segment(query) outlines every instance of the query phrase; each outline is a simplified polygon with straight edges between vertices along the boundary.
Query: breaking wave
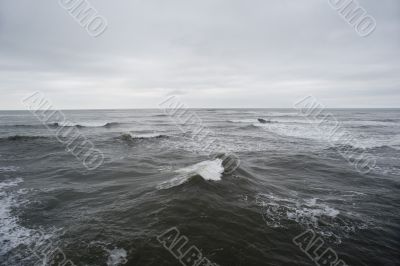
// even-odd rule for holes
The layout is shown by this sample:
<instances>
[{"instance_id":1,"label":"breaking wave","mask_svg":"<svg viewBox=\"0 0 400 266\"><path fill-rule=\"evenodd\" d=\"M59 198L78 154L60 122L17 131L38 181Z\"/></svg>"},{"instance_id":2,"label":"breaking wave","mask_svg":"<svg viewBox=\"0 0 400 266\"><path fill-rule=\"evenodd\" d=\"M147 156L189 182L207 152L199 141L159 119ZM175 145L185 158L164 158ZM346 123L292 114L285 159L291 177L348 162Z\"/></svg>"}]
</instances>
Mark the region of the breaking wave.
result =
<instances>
[{"instance_id":1,"label":"breaking wave","mask_svg":"<svg viewBox=\"0 0 400 266\"><path fill-rule=\"evenodd\" d=\"M63 122L57 122L53 123L47 124L47 126L52 127L75 127L79 128L94 127L99 127L110 128L118 126L122 124L122 123L117 122L99 123L94 122L86 123L81 123Z\"/></svg>"},{"instance_id":2,"label":"breaking wave","mask_svg":"<svg viewBox=\"0 0 400 266\"><path fill-rule=\"evenodd\" d=\"M168 136L166 135L155 133L141 134L123 133L120 138L123 140L131 141L134 140L140 140L153 139L168 138Z\"/></svg>"},{"instance_id":3,"label":"breaking wave","mask_svg":"<svg viewBox=\"0 0 400 266\"><path fill-rule=\"evenodd\" d=\"M178 176L171 179L158 185L158 189L167 189L173 187L178 186L186 182L195 176L201 176L205 180L216 181L220 181L224 171L223 160L218 158L214 160L207 160L188 167L183 168L175 171L178 175Z\"/></svg>"}]
</instances>

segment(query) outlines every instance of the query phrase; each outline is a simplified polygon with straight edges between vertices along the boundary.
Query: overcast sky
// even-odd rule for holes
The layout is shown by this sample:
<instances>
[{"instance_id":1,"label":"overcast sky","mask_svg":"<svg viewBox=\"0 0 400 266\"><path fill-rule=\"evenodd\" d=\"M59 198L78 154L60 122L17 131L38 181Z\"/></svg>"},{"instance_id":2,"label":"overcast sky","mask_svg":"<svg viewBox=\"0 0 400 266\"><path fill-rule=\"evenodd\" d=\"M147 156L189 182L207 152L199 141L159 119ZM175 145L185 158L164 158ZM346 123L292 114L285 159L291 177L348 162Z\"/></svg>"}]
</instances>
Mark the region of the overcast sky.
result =
<instances>
[{"instance_id":1,"label":"overcast sky","mask_svg":"<svg viewBox=\"0 0 400 266\"><path fill-rule=\"evenodd\" d=\"M56 0L1 0L0 8L0 109L24 109L20 99L36 91L42 91L58 109L125 108L155 108L168 95L177 94L188 107L292 107L295 100L312 94L328 107L400 107L400 0L359 0L360 5L377 20L377 28L371 35L363 38L328 4L328 0L168 0L93 0L89 1L108 22L108 27L102 35L96 38L91 37Z\"/></svg>"}]
</instances>

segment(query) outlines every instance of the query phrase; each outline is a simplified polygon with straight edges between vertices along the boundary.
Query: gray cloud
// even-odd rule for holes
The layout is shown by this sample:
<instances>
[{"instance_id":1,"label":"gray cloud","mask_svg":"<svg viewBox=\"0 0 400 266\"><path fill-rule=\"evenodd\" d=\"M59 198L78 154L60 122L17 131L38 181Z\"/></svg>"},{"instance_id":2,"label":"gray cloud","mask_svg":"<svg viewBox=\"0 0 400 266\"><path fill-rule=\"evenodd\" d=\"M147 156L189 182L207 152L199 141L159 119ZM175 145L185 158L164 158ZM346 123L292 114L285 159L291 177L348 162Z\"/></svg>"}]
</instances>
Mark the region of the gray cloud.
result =
<instances>
[{"instance_id":1,"label":"gray cloud","mask_svg":"<svg viewBox=\"0 0 400 266\"><path fill-rule=\"evenodd\" d=\"M132 108L155 107L167 95L178 93L189 107L291 107L296 100L312 93L329 107L399 107L400 93L400 34L400 3L396 0L374 1L358 1L377 21L377 30L367 38L360 37L329 5L327 0L294 1L286 0L257 0L253 1L225 0L186 1L182 0L163 1L123 0L115 2L100 0L90 2L108 21L108 29L99 38L93 38L55 1L3 0L0 6L0 109L22 109L20 99L30 92L41 90L51 99L58 108Z\"/></svg>"}]
</instances>

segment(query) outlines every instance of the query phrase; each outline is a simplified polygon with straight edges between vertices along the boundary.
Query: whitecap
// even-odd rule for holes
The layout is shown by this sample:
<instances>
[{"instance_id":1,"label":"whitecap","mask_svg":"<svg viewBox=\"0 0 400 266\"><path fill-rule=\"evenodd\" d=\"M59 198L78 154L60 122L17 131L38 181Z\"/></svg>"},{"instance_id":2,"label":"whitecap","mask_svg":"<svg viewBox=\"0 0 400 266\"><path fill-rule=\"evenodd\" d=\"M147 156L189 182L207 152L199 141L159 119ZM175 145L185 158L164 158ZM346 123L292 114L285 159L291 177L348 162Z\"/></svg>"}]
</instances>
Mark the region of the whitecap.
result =
<instances>
[{"instance_id":1,"label":"whitecap","mask_svg":"<svg viewBox=\"0 0 400 266\"><path fill-rule=\"evenodd\" d=\"M138 140L148 139L161 138L165 138L169 136L161 134L157 133L153 133L139 134L127 133L123 133L121 137L125 140L133 140L137 139Z\"/></svg>"},{"instance_id":2,"label":"whitecap","mask_svg":"<svg viewBox=\"0 0 400 266\"><path fill-rule=\"evenodd\" d=\"M147 134L136 134L138 135L131 134L132 138L141 139L158 138L166 137L166 136L161 134L155 133L149 133Z\"/></svg>"},{"instance_id":3,"label":"whitecap","mask_svg":"<svg viewBox=\"0 0 400 266\"><path fill-rule=\"evenodd\" d=\"M180 174L172 179L162 183L158 185L158 189L165 189L176 186L180 185L188 181L192 177L197 175L201 176L205 180L217 181L221 180L221 177L224 171L223 162L221 159L218 158L214 160L207 160L196 164L191 166L176 170L175 172Z\"/></svg>"},{"instance_id":4,"label":"whitecap","mask_svg":"<svg viewBox=\"0 0 400 266\"><path fill-rule=\"evenodd\" d=\"M217 181L221 180L222 173L224 172L224 166L223 168L222 163L223 162L221 159L217 158L218 159L204 161L188 167L177 170L178 173L181 173L190 176L197 174L204 178L206 180L212 180Z\"/></svg>"},{"instance_id":5,"label":"whitecap","mask_svg":"<svg viewBox=\"0 0 400 266\"><path fill-rule=\"evenodd\" d=\"M77 122L65 121L63 122L57 122L49 124L51 126L70 127L103 127L110 126L115 124L117 123L111 122L112 123L104 122L91 121L83 122Z\"/></svg>"}]
</instances>

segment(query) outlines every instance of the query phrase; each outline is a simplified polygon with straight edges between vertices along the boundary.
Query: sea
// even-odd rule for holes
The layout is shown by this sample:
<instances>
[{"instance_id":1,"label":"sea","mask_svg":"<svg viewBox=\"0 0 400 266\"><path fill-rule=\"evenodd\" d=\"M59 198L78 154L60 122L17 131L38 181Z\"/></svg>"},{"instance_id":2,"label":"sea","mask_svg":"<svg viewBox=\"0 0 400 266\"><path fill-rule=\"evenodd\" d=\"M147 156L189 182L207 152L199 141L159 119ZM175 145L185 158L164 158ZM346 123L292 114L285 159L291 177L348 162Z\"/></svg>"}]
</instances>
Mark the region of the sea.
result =
<instances>
[{"instance_id":1,"label":"sea","mask_svg":"<svg viewBox=\"0 0 400 266\"><path fill-rule=\"evenodd\" d=\"M28 111L0 111L0 265L133 265L137 266L182 265L258 266L263 265L346 265L394 266L400 263L400 109L326 109L326 120L323 124L293 109L188 109L198 120L184 127L178 119L162 109L127 110L64 110L67 121L52 120L44 122ZM65 146L57 132L73 127L105 157L97 167L91 170ZM355 154L371 158L367 171L356 167ZM234 154L237 165L228 171L221 155ZM191 246L198 250L191 261L182 259ZM337 262L332 264L320 259L327 249ZM194 137L196 127L209 132L202 140ZM209 139L218 144L219 150L208 148ZM167 232L179 232L169 239L162 241ZM344 137L336 132L347 132Z\"/></svg>"}]
</instances>

